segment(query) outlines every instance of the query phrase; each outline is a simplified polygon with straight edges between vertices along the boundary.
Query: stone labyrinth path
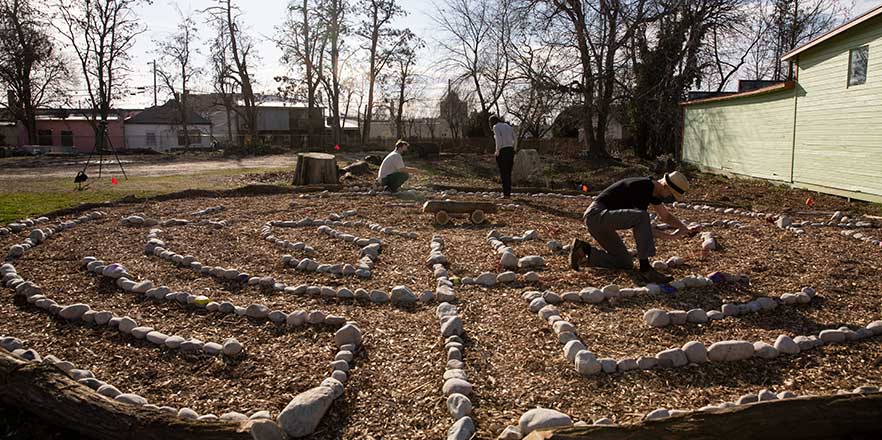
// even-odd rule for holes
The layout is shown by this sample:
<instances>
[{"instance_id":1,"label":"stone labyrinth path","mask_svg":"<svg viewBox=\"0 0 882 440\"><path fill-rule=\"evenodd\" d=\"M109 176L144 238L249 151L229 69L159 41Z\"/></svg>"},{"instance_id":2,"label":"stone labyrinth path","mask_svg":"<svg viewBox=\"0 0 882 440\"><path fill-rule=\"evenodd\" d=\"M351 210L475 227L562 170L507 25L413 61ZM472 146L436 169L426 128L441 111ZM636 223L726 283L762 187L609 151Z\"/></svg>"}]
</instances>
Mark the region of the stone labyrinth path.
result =
<instances>
[{"instance_id":1,"label":"stone labyrinth path","mask_svg":"<svg viewBox=\"0 0 882 440\"><path fill-rule=\"evenodd\" d=\"M257 438L380 438L519 439L538 429L577 425L618 425L801 396L878 392L881 325L878 302L882 263L878 224L849 221L845 212L830 219L789 217L730 208L676 204L672 210L685 221L701 224L706 233L693 239L660 243L654 266L676 278L670 285L644 285L630 272L567 269L565 242L587 235L577 216L591 202L589 197L546 194L518 196L483 226L457 222L436 228L412 201L352 191L303 195L178 200L112 207L54 218L25 219L0 229L6 260L0 269L0 347L24 360L48 363L99 395L117 402L202 423L237 423ZM421 193L419 197L485 200L495 194Z\"/></svg>"}]
</instances>

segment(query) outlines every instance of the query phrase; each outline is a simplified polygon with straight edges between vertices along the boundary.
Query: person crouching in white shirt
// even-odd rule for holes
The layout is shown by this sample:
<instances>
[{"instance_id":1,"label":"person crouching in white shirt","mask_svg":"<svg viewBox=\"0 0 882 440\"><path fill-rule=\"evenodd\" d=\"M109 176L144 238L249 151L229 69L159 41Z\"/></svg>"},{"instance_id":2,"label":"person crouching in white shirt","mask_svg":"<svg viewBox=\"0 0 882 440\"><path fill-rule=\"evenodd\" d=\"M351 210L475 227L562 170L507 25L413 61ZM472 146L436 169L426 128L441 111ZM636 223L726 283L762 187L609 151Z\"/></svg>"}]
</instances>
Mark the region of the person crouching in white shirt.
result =
<instances>
[{"instance_id":1,"label":"person crouching in white shirt","mask_svg":"<svg viewBox=\"0 0 882 440\"><path fill-rule=\"evenodd\" d=\"M380 166L378 176L378 180L383 187L384 191L395 193L409 178L407 171L412 171L413 169L405 166L402 155L403 153L407 152L409 145L405 140L397 140L394 150L385 157Z\"/></svg>"},{"instance_id":2,"label":"person crouching in white shirt","mask_svg":"<svg viewBox=\"0 0 882 440\"><path fill-rule=\"evenodd\" d=\"M512 126L495 115L489 116L489 124L493 131L495 143L495 151L496 161L499 169L504 198L509 198L511 194L512 179L511 178L515 153L515 135Z\"/></svg>"}]
</instances>

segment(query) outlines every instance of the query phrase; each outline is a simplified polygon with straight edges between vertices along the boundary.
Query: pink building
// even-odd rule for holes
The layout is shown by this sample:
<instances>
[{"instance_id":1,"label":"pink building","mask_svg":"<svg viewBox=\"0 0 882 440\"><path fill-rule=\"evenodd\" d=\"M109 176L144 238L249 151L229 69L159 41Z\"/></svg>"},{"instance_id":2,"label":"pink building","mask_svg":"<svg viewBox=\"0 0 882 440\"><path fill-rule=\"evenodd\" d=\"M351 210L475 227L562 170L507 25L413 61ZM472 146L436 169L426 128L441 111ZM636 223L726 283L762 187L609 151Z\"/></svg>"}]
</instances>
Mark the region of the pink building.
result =
<instances>
[{"instance_id":1,"label":"pink building","mask_svg":"<svg viewBox=\"0 0 882 440\"><path fill-rule=\"evenodd\" d=\"M62 113L56 112L37 116L37 140L30 142L30 145L39 146L46 152L74 153L87 153L92 152L95 146L95 132L86 114L74 111ZM111 145L118 150L126 149L123 120L119 115L110 115L108 120L107 129L108 139ZM28 143L26 129L19 123L19 139L22 146Z\"/></svg>"}]
</instances>

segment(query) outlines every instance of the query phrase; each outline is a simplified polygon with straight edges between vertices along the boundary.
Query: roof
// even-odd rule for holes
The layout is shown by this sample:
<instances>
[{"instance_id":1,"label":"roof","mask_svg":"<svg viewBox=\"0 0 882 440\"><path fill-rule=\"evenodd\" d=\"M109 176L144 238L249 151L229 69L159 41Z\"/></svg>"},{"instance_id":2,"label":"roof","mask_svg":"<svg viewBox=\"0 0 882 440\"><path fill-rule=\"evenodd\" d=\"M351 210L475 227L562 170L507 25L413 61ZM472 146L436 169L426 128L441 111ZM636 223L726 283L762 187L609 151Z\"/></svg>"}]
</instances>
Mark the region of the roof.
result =
<instances>
[{"instance_id":1,"label":"roof","mask_svg":"<svg viewBox=\"0 0 882 440\"><path fill-rule=\"evenodd\" d=\"M795 86L795 81L787 81L773 85L745 92L732 94L727 95L689 101L681 102L680 105L684 106L712 102L716 102L752 96L757 96L776 92L786 90L792 90Z\"/></svg>"},{"instance_id":2,"label":"roof","mask_svg":"<svg viewBox=\"0 0 882 440\"><path fill-rule=\"evenodd\" d=\"M129 124L173 125L181 125L180 111L172 100L161 106L155 107L150 107L126 119L125 123ZM188 125L211 125L211 122L193 111L192 109L188 109L187 122Z\"/></svg>"},{"instance_id":3,"label":"roof","mask_svg":"<svg viewBox=\"0 0 882 440\"><path fill-rule=\"evenodd\" d=\"M787 53L782 56L782 61L787 61L793 58L797 55L805 51L822 44L828 40L878 16L882 16L882 4L849 21L816 38L809 42Z\"/></svg>"}]
</instances>

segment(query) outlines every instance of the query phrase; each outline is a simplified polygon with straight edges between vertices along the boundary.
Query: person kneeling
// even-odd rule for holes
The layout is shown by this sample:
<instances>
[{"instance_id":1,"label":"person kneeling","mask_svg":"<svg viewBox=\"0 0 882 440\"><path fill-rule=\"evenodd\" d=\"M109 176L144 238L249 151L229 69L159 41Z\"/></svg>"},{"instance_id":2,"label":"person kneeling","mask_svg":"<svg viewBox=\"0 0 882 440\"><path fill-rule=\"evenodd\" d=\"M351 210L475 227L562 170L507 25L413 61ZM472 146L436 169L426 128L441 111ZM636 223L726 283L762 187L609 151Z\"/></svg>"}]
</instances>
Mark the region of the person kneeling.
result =
<instances>
[{"instance_id":1,"label":"person kneeling","mask_svg":"<svg viewBox=\"0 0 882 440\"><path fill-rule=\"evenodd\" d=\"M413 171L413 169L405 166L402 154L408 151L409 145L405 140L397 140L394 150L385 157L380 166L378 176L378 180L381 184L384 191L395 193L408 180L409 176L406 171Z\"/></svg>"},{"instance_id":2,"label":"person kneeling","mask_svg":"<svg viewBox=\"0 0 882 440\"><path fill-rule=\"evenodd\" d=\"M596 248L584 241L575 238L572 243L569 257L571 268L576 271L584 260L587 266L620 269L633 269L633 259L617 231L632 228L637 246L637 255L639 262L639 273L646 282L657 283L669 283L672 278L658 272L650 266L649 258L656 255L655 239L679 239L695 235L699 228L690 229L666 209L663 203L670 203L683 200L690 184L682 173L675 171L658 180L647 177L622 179L607 188L599 194L585 212L583 217L588 231L601 248ZM661 220L677 228L672 234L653 229L647 208L651 205Z\"/></svg>"}]
</instances>

